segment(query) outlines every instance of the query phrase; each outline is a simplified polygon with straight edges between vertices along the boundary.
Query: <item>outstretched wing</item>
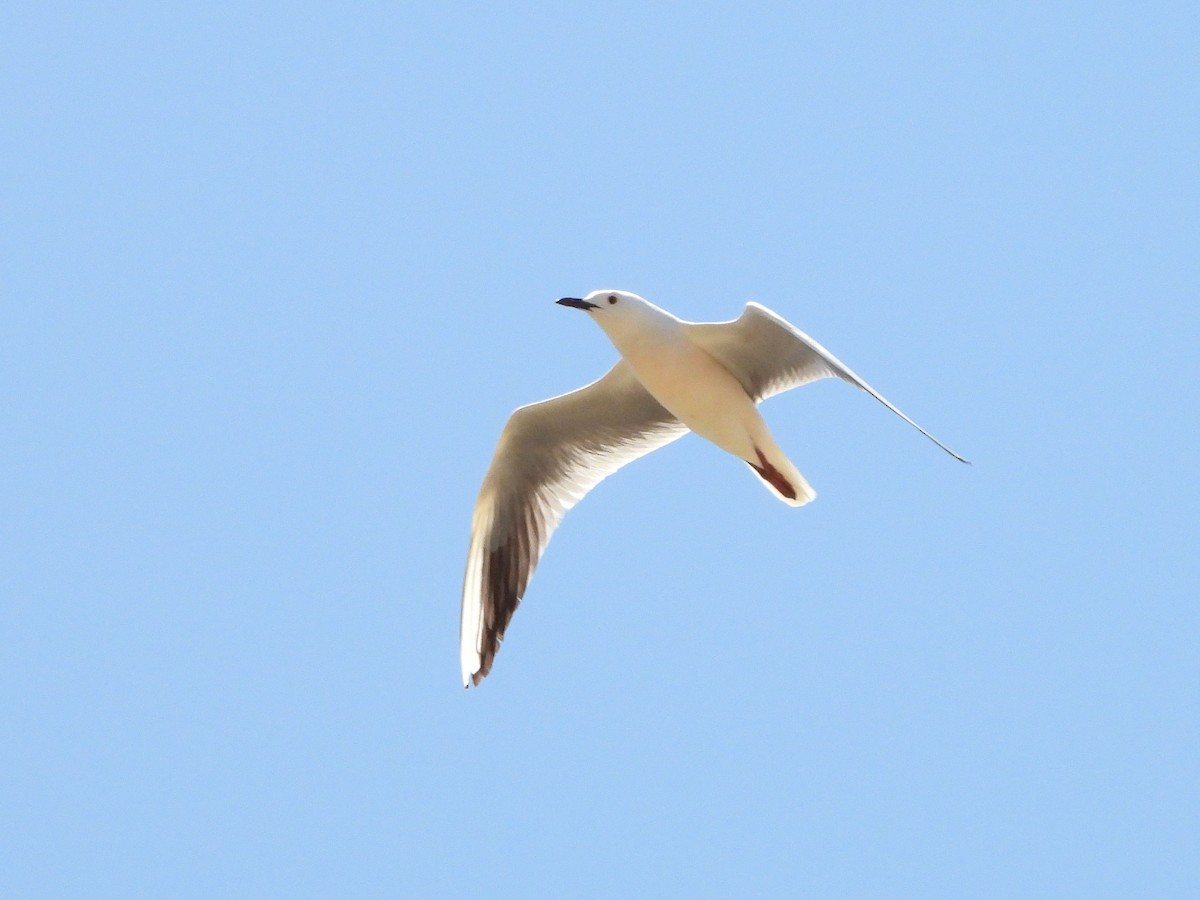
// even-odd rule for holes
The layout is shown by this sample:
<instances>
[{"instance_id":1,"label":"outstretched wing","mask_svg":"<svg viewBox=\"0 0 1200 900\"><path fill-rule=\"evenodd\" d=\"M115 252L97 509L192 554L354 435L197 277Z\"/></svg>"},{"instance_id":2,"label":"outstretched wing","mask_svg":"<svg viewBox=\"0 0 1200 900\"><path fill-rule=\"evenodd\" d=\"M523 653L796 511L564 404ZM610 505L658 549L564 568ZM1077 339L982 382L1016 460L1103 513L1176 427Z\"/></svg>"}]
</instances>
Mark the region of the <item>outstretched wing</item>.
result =
<instances>
[{"instance_id":1,"label":"outstretched wing","mask_svg":"<svg viewBox=\"0 0 1200 900\"><path fill-rule=\"evenodd\" d=\"M752 301L737 320L720 323L686 323L687 332L694 342L724 365L741 383L750 397L758 402L781 392L827 377L838 377L868 393L956 459L965 463L965 459L944 445L897 408L816 341L770 310Z\"/></svg>"},{"instance_id":2,"label":"outstretched wing","mask_svg":"<svg viewBox=\"0 0 1200 900\"><path fill-rule=\"evenodd\" d=\"M460 628L460 660L464 686L473 681L476 685L488 674L502 638L554 529L565 514L596 484L626 464L682 436L688 430L646 391L623 359L601 379L574 392L520 408L513 413L503 431L475 507L464 582Z\"/></svg>"}]
</instances>

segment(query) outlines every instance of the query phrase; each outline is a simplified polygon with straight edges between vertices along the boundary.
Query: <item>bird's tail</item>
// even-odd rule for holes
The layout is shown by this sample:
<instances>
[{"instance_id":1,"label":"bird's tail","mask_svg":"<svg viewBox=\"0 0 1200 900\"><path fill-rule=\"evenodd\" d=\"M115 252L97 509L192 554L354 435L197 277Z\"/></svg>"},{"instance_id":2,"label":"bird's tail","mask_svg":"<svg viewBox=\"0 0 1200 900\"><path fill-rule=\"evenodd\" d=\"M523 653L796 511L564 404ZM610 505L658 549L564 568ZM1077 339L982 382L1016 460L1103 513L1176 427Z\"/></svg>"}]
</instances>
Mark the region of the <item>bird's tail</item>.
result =
<instances>
[{"instance_id":1,"label":"bird's tail","mask_svg":"<svg viewBox=\"0 0 1200 900\"><path fill-rule=\"evenodd\" d=\"M816 493L803 476L777 446L771 446L765 451L756 444L754 448L757 458L757 462L746 460L748 464L775 495L784 502L792 506L802 506L816 498Z\"/></svg>"}]
</instances>

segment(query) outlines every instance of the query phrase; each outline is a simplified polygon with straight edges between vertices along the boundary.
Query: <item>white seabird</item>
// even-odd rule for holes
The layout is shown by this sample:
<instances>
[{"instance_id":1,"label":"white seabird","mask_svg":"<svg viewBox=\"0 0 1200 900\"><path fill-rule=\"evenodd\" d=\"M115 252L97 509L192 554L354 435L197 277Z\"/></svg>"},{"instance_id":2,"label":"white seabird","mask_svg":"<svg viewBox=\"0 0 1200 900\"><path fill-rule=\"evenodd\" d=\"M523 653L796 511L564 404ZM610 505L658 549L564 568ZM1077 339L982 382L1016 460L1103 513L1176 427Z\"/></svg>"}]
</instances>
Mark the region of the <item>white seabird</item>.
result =
<instances>
[{"instance_id":1,"label":"white seabird","mask_svg":"<svg viewBox=\"0 0 1200 900\"><path fill-rule=\"evenodd\" d=\"M821 378L836 376L870 394L960 462L967 462L906 416L814 340L765 307L751 302L737 320L718 323L687 323L633 293L601 289L581 298L562 298L557 303L588 312L620 352L621 360L598 381L569 393L516 409L504 427L474 510L461 607L460 658L463 685L478 684L489 673L502 638L551 535L566 512L600 481L630 462L678 438L690 430L746 462L774 495L791 506L802 506L816 497L810 485L777 445L756 406L770 396Z\"/></svg>"}]
</instances>

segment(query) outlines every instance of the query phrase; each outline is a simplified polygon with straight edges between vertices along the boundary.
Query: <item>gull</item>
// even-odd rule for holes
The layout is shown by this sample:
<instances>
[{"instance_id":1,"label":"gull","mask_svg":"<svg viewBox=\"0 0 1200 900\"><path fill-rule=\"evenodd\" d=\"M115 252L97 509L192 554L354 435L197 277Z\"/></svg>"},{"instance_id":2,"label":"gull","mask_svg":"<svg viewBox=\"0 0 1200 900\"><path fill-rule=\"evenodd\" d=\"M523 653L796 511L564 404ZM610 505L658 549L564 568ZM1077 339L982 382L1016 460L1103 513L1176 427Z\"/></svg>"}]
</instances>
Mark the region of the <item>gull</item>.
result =
<instances>
[{"instance_id":1,"label":"gull","mask_svg":"<svg viewBox=\"0 0 1200 900\"><path fill-rule=\"evenodd\" d=\"M764 306L751 301L737 320L715 323L686 322L635 294L618 290L599 290L580 298L565 297L556 303L586 312L612 342L622 357L602 378L573 392L518 408L508 419L481 488L473 514L460 617L460 663L464 687L478 684L490 671L503 636L551 536L567 511L601 481L632 461L692 431L745 462L772 494L791 506L801 506L816 498L814 490L775 442L756 404L781 392L827 377L838 377L869 394L957 460L967 462L910 419L813 339Z\"/></svg>"}]
</instances>

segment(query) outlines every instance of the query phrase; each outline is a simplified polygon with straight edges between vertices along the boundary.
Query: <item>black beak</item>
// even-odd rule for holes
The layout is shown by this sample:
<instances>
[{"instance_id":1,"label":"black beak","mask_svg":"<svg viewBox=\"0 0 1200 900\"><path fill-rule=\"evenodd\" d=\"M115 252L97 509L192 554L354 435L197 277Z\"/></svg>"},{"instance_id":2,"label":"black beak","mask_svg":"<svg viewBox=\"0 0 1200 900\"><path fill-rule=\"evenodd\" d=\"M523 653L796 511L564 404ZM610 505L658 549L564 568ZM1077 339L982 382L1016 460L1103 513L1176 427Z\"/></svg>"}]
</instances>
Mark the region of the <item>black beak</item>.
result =
<instances>
[{"instance_id":1,"label":"black beak","mask_svg":"<svg viewBox=\"0 0 1200 900\"><path fill-rule=\"evenodd\" d=\"M561 305L583 310L588 310L598 308L598 304L592 303L579 298L564 297L555 302Z\"/></svg>"}]
</instances>

